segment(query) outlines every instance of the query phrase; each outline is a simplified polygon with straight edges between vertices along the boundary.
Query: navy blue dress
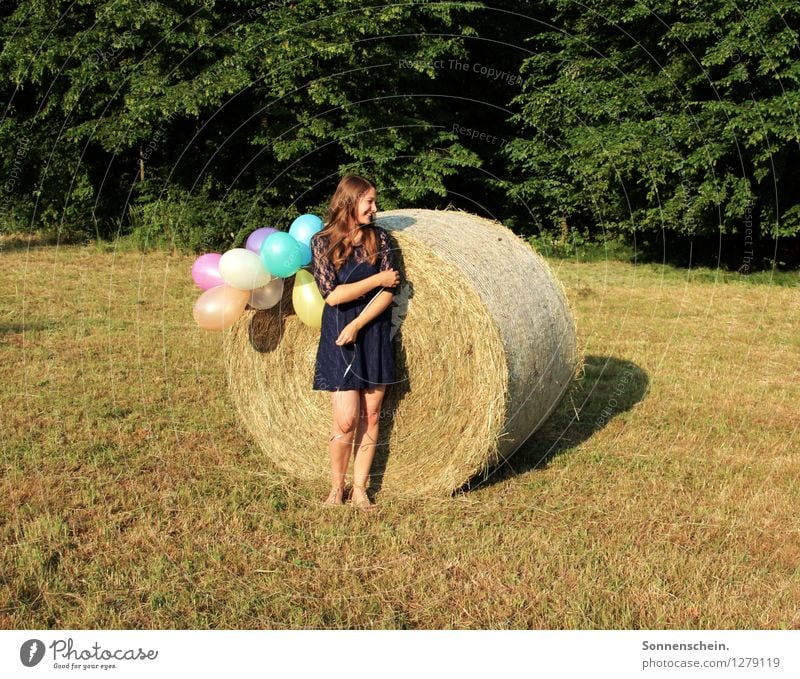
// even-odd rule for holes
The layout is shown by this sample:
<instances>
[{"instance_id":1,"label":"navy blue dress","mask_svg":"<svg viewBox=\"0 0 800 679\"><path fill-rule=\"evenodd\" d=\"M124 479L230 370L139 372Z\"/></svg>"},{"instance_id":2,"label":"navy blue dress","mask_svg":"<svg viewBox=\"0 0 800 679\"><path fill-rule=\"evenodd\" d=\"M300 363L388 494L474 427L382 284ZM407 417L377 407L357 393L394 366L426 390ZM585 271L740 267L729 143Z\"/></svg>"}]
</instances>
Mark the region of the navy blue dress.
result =
<instances>
[{"instance_id":1,"label":"navy blue dress","mask_svg":"<svg viewBox=\"0 0 800 679\"><path fill-rule=\"evenodd\" d=\"M382 289L379 285L358 299L332 306L324 304L320 339L317 354L312 389L329 391L363 389L396 381L394 353L391 334L391 305L359 331L354 343L337 346L336 341L344 327L356 318L366 306ZM387 232L379 226L366 226L376 230L378 257L374 266L366 259L362 245L356 246L348 259L337 272L329 258L325 257L328 239L317 234L311 239L312 259L312 271L323 299L338 285L356 282L382 271L397 268ZM383 289L396 294L397 286Z\"/></svg>"}]
</instances>

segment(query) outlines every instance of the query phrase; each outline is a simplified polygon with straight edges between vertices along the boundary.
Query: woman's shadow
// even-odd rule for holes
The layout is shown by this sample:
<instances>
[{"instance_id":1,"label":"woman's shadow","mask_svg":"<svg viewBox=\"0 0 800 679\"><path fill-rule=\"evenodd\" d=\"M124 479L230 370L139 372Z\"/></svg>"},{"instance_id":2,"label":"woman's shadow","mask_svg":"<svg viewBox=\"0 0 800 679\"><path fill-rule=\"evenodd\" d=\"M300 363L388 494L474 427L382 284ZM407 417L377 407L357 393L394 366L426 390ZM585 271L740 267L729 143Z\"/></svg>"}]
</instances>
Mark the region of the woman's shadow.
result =
<instances>
[{"instance_id":1,"label":"woman's shadow","mask_svg":"<svg viewBox=\"0 0 800 679\"><path fill-rule=\"evenodd\" d=\"M649 388L649 379L646 372L630 361L613 357L593 356L585 356L583 376L575 380L555 410L542 426L512 455L495 467L473 477L456 492L462 492L500 482L522 473L546 467L551 460L589 439L593 434L602 429L616 416L630 409L645 397Z\"/></svg>"}]
</instances>

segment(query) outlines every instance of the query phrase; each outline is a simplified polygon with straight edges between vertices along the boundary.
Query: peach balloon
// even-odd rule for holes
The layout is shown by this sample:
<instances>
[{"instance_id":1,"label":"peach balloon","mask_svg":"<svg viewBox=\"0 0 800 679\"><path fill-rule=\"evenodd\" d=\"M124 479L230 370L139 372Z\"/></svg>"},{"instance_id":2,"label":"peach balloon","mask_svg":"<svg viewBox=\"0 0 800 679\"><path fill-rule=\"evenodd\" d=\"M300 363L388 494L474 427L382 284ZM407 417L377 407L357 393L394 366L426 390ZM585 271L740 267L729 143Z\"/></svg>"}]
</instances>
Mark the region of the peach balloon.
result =
<instances>
[{"instance_id":1,"label":"peach balloon","mask_svg":"<svg viewBox=\"0 0 800 679\"><path fill-rule=\"evenodd\" d=\"M214 331L223 330L233 325L243 313L251 291L237 289L227 285L221 285L206 290L196 301L193 310L194 319L201 328Z\"/></svg>"}]
</instances>

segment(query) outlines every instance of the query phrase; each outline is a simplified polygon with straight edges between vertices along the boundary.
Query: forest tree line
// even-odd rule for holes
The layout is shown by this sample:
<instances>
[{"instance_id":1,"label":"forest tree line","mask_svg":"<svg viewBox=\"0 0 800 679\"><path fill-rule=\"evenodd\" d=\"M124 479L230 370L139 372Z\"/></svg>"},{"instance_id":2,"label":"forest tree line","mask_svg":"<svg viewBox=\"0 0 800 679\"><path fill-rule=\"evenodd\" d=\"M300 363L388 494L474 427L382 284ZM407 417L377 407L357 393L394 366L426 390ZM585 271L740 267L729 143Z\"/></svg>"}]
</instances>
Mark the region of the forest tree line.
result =
<instances>
[{"instance_id":1,"label":"forest tree line","mask_svg":"<svg viewBox=\"0 0 800 679\"><path fill-rule=\"evenodd\" d=\"M714 250L724 238L732 263L769 261L777 238L783 253L796 253L800 227L800 4L783 0L766 3L725 0L623 2L548 0L529 2L370 2L347 0L202 0L26 0L0 5L0 84L2 88L0 229L7 231L56 230L65 241L136 234L148 241L197 251L232 247L260 225L285 228L297 214L322 211L343 171L365 174L379 186L379 209L452 206L501 221L523 236L547 234L558 239L636 238L653 241L695 241Z\"/></svg>"}]
</instances>

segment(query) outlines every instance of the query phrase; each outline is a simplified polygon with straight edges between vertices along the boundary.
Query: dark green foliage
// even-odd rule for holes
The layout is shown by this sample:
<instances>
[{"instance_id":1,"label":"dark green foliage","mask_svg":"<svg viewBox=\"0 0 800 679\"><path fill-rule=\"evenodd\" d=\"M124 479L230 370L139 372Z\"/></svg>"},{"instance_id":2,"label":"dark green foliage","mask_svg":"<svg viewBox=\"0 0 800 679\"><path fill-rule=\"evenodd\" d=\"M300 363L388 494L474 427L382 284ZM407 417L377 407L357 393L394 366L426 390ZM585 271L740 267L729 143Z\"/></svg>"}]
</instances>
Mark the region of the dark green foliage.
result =
<instances>
[{"instance_id":1,"label":"dark green foliage","mask_svg":"<svg viewBox=\"0 0 800 679\"><path fill-rule=\"evenodd\" d=\"M602 0L581 4L565 0L549 0L543 4L555 27L530 41L537 53L525 61L525 91L513 102L521 108L513 118L521 132L505 149L521 180L510 191L533 206L544 223L621 232L665 230L687 236L738 234L744 247L749 226L764 238L800 234L798 105L800 101L798 34L800 5L784 0L771 3L721 1L624 3Z\"/></svg>"},{"instance_id":2,"label":"dark green foliage","mask_svg":"<svg viewBox=\"0 0 800 679\"><path fill-rule=\"evenodd\" d=\"M354 170L374 179L380 190L380 208L454 206L500 219L520 233L564 246L614 237L663 249L668 235L714 252L721 236L736 244L732 265L758 265L755 249L769 262L775 255L775 237L797 243L800 232L799 5L788 1L735 3L731 0L632 3L544 0L534 3L500 0L492 5L426 2L394 4L348 0L206 0L202 2L178 0L28 0L4 3L0 9L0 88L5 106L0 123L0 166L5 178L0 207L0 230L55 228L63 238L112 237L132 231L142 245L218 250L240 244L251 229L268 224L285 228L298 213L322 210L343 171ZM477 64L507 75L494 79L476 71Z\"/></svg>"},{"instance_id":3,"label":"dark green foliage","mask_svg":"<svg viewBox=\"0 0 800 679\"><path fill-rule=\"evenodd\" d=\"M135 227L142 242L171 242L186 247L229 247L253 228L269 223L285 227L296 214L322 207L345 169L357 170L380 184L383 209L445 195L444 181L461 167L480 163L439 120L447 116L445 103L403 95L416 73L397 67L401 59L428 60L465 53L460 34L469 32L470 5L415 4L366 6L363 2L148 2L119 0L74 2L20 2L1 27L6 45L0 61L8 110L0 128L4 170L10 172L15 162L23 168L4 212L16 225L58 225L66 235L110 235ZM22 161L15 149L18 139L27 140Z\"/></svg>"}]
</instances>

